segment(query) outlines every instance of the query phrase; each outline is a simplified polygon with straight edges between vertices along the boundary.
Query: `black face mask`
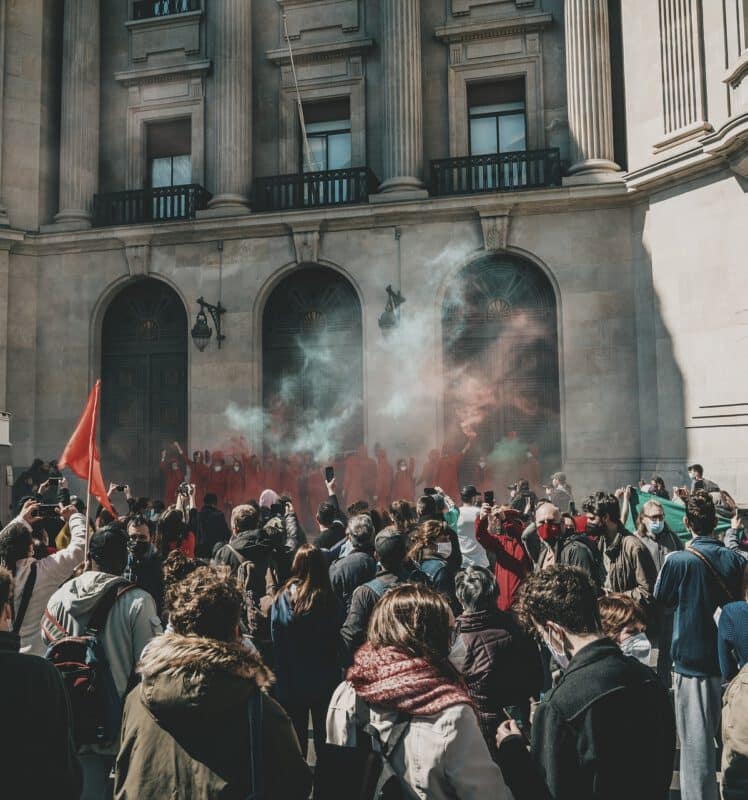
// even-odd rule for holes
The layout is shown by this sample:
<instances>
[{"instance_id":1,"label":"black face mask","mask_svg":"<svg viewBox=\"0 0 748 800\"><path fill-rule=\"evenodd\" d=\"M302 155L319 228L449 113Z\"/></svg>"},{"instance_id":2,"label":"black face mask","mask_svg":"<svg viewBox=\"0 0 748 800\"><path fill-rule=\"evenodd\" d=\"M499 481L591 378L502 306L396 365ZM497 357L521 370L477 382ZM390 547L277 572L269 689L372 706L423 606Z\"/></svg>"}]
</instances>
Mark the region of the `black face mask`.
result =
<instances>
[{"instance_id":1,"label":"black face mask","mask_svg":"<svg viewBox=\"0 0 748 800\"><path fill-rule=\"evenodd\" d=\"M147 541L136 541L131 548L133 555L136 559L141 559L145 557L148 553L150 548L150 543Z\"/></svg>"},{"instance_id":2,"label":"black face mask","mask_svg":"<svg viewBox=\"0 0 748 800\"><path fill-rule=\"evenodd\" d=\"M602 525L598 523L594 523L588 520L586 527L586 533L590 535L596 536L600 535L602 529Z\"/></svg>"}]
</instances>

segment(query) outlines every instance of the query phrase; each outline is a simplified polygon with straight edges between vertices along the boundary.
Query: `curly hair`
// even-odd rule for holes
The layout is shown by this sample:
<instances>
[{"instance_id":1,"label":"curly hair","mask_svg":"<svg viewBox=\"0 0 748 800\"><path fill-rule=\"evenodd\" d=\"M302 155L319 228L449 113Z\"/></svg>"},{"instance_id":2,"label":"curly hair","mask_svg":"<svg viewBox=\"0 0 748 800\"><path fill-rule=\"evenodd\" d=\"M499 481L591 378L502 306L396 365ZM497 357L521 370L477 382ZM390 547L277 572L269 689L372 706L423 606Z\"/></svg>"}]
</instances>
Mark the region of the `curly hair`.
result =
<instances>
[{"instance_id":1,"label":"curly hair","mask_svg":"<svg viewBox=\"0 0 748 800\"><path fill-rule=\"evenodd\" d=\"M564 627L571 633L577 634L600 633L601 625L597 599L597 589L589 575L581 568L562 565L554 565L540 572L531 574L520 587L515 605L515 609L523 626L531 633L536 633L535 625L545 626L549 621Z\"/></svg>"},{"instance_id":2,"label":"curly hair","mask_svg":"<svg viewBox=\"0 0 748 800\"><path fill-rule=\"evenodd\" d=\"M11 522L0 534L0 565L5 566L14 576L16 568L16 562L28 557L30 549L33 543L32 534L22 522Z\"/></svg>"},{"instance_id":3,"label":"curly hair","mask_svg":"<svg viewBox=\"0 0 748 800\"><path fill-rule=\"evenodd\" d=\"M612 522L620 522L620 506L617 499L614 495L601 491L599 491L594 494L589 496L583 501L582 508L585 513L590 513L597 516L601 519L607 515Z\"/></svg>"},{"instance_id":4,"label":"curly hair","mask_svg":"<svg viewBox=\"0 0 748 800\"><path fill-rule=\"evenodd\" d=\"M236 580L227 576L224 571L211 567L201 566L171 588L169 598L170 622L176 633L187 636L192 635L210 638L228 642L235 640L242 606L242 596Z\"/></svg>"},{"instance_id":5,"label":"curly hair","mask_svg":"<svg viewBox=\"0 0 748 800\"><path fill-rule=\"evenodd\" d=\"M698 490L691 493L686 502L686 516L689 527L693 533L699 536L712 536L717 523L717 518L715 506L710 494L703 490Z\"/></svg>"},{"instance_id":6,"label":"curly hair","mask_svg":"<svg viewBox=\"0 0 748 800\"><path fill-rule=\"evenodd\" d=\"M408 535L411 533L416 521L416 513L411 503L405 500L396 500L391 503L389 511L389 515L393 523L401 533Z\"/></svg>"},{"instance_id":7,"label":"curly hair","mask_svg":"<svg viewBox=\"0 0 748 800\"><path fill-rule=\"evenodd\" d=\"M4 567L0 567L0 611L7 603L11 602L11 598L13 597L13 577L10 571Z\"/></svg>"},{"instance_id":8,"label":"curly hair","mask_svg":"<svg viewBox=\"0 0 748 800\"><path fill-rule=\"evenodd\" d=\"M411 541L411 547L407 557L417 562L421 563L427 550L432 552L436 550L439 539L448 534L448 527L446 523L435 520L428 520L417 527L414 532Z\"/></svg>"}]
</instances>

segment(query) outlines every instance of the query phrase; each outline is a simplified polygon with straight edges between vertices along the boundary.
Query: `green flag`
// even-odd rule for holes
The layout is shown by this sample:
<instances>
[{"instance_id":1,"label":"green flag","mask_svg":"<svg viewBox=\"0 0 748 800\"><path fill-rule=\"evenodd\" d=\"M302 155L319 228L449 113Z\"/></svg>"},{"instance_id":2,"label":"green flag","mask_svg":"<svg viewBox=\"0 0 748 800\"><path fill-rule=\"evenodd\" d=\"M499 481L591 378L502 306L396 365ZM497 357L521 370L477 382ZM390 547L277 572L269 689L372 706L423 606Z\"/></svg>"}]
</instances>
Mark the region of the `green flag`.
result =
<instances>
[{"instance_id":1,"label":"green flag","mask_svg":"<svg viewBox=\"0 0 748 800\"><path fill-rule=\"evenodd\" d=\"M691 536L684 524L685 509L682 503L661 498L655 495L635 490L632 494L629 507L630 511L625 527L633 533L636 528L636 523L641 507L651 500L658 502L663 508L667 525L684 543L690 542ZM718 522L716 531L723 533L730 528L730 520L718 515Z\"/></svg>"}]
</instances>

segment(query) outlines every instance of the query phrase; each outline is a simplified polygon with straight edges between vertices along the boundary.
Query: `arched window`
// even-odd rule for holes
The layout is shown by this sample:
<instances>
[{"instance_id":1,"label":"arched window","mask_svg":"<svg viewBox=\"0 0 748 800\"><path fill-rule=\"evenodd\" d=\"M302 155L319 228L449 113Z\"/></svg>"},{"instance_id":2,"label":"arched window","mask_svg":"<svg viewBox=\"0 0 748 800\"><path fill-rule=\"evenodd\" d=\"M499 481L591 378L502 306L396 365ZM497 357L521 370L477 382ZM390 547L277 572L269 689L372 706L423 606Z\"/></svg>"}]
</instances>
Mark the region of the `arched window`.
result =
<instances>
[{"instance_id":1,"label":"arched window","mask_svg":"<svg viewBox=\"0 0 748 800\"><path fill-rule=\"evenodd\" d=\"M354 449L363 442L363 365L361 308L356 292L347 279L332 269L319 266L305 266L283 279L272 292L265 306L263 317L263 386L264 404L268 417L265 427L266 444L283 454L311 450L316 458L329 457L335 453Z\"/></svg>"},{"instance_id":2,"label":"arched window","mask_svg":"<svg viewBox=\"0 0 748 800\"><path fill-rule=\"evenodd\" d=\"M134 493L155 498L162 497L161 473L159 469L160 451L176 440L186 449L187 425L187 316L180 298L167 284L154 279L144 279L127 286L114 299L105 314L102 332L102 394L101 437L104 479L119 483L129 483Z\"/></svg>"},{"instance_id":3,"label":"arched window","mask_svg":"<svg viewBox=\"0 0 748 800\"><path fill-rule=\"evenodd\" d=\"M542 467L543 477L560 466L559 385L556 305L552 286L542 271L531 262L509 256L486 256L470 264L457 275L448 290L443 307L443 341L445 360L445 441L460 449L471 432L478 434L463 467L467 477L478 455L494 454L507 467L500 480L533 476L522 474ZM529 451L539 458L534 467L523 465ZM504 495L505 487L496 485L497 497Z\"/></svg>"}]
</instances>

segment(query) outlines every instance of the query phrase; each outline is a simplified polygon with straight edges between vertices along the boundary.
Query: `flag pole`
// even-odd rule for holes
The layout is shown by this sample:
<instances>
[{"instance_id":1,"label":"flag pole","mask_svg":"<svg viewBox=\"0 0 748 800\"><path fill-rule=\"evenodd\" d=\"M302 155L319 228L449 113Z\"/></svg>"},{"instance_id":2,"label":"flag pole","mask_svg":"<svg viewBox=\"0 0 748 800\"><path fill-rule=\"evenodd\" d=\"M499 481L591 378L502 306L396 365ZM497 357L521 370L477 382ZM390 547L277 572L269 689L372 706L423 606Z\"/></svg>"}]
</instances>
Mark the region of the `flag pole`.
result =
<instances>
[{"instance_id":1,"label":"flag pole","mask_svg":"<svg viewBox=\"0 0 748 800\"><path fill-rule=\"evenodd\" d=\"M89 528L91 493L91 486L93 473L94 457L96 437L97 420L100 391L100 381L97 381L94 388L94 406L93 410L91 431L89 439L89 463L87 480L86 499L86 532L84 556L84 562L88 561L89 549Z\"/></svg>"}]
</instances>

